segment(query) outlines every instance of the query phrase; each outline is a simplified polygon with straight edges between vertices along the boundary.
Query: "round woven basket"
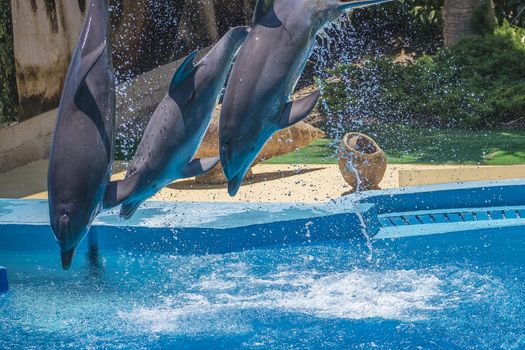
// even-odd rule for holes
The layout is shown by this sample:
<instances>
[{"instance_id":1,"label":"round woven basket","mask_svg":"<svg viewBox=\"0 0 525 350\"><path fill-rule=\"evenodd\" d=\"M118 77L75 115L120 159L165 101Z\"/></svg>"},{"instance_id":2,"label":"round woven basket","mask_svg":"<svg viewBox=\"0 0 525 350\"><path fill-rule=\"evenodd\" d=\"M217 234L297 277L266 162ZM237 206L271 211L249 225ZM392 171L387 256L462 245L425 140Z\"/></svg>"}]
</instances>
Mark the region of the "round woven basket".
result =
<instances>
[{"instance_id":1,"label":"round woven basket","mask_svg":"<svg viewBox=\"0 0 525 350\"><path fill-rule=\"evenodd\" d=\"M342 174L347 183L357 191L373 189L377 189L385 174L387 165L386 155L377 143L368 136L360 133L349 133L344 136L338 149L339 167Z\"/></svg>"}]
</instances>

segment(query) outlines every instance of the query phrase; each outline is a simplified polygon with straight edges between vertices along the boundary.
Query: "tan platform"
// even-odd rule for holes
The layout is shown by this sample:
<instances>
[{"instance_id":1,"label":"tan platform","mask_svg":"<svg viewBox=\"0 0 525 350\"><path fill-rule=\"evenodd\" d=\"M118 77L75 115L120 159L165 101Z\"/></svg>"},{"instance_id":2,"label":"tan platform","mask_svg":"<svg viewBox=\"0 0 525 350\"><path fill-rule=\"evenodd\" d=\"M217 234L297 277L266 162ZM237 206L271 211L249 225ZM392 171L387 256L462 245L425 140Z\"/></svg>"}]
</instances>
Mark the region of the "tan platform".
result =
<instances>
[{"instance_id":1,"label":"tan platform","mask_svg":"<svg viewBox=\"0 0 525 350\"><path fill-rule=\"evenodd\" d=\"M242 186L237 197L233 198L228 196L225 185L198 185L191 179L178 181L163 190L152 199L156 200L179 201L278 202L303 202L308 203L325 202L352 191L351 187L347 185L340 173L337 165L262 165L254 167L254 178ZM385 178L381 184L381 188L396 188L402 186L412 186L451 182L494 180L514 178L525 178L525 166L509 166L505 167L485 166L413 165L388 165ZM37 161L0 175L0 198L47 198L46 187L47 161ZM118 178L124 176L123 166L119 164L116 168L117 173L113 178Z\"/></svg>"}]
</instances>

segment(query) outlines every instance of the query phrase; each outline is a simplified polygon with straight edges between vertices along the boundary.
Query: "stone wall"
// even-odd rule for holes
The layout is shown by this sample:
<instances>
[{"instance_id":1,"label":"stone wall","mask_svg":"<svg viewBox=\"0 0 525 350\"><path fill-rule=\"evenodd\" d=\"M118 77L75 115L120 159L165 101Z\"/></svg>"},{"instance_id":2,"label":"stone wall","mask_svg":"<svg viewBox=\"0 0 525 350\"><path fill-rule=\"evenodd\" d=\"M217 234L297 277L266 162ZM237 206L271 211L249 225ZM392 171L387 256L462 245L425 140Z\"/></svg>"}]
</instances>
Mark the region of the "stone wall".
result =
<instances>
[{"instance_id":1,"label":"stone wall","mask_svg":"<svg viewBox=\"0 0 525 350\"><path fill-rule=\"evenodd\" d=\"M13 23L15 60L17 75L17 84L19 96L19 120L23 120L56 107L63 86L63 82L81 25L82 17L82 12L78 5L83 1L61 0L11 0Z\"/></svg>"},{"instance_id":2,"label":"stone wall","mask_svg":"<svg viewBox=\"0 0 525 350\"><path fill-rule=\"evenodd\" d=\"M114 64L118 79L123 81L162 65L177 60L193 50L209 46L231 27L246 23L250 18L255 0L110 0L112 10L111 15L113 30ZM13 21L14 43L20 110L19 120L24 120L54 108L58 105L63 83L82 23L89 0L11 0Z\"/></svg>"}]
</instances>

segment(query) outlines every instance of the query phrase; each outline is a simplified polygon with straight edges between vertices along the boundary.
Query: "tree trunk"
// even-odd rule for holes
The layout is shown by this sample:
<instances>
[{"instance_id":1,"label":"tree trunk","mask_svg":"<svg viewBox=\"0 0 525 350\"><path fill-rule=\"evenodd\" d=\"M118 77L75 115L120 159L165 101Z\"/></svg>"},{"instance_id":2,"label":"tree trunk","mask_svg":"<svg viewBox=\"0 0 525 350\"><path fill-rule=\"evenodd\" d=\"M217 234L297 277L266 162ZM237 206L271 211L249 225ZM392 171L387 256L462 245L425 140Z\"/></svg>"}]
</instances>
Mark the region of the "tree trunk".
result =
<instances>
[{"instance_id":1,"label":"tree trunk","mask_svg":"<svg viewBox=\"0 0 525 350\"><path fill-rule=\"evenodd\" d=\"M450 46L456 43L462 39L468 36L479 34L479 29L472 23L476 20L476 16L482 16L486 18L495 18L494 6L491 0L445 0L444 7L444 34L445 46ZM488 12L486 13L479 13L479 11ZM487 5L486 9L482 8Z\"/></svg>"}]
</instances>

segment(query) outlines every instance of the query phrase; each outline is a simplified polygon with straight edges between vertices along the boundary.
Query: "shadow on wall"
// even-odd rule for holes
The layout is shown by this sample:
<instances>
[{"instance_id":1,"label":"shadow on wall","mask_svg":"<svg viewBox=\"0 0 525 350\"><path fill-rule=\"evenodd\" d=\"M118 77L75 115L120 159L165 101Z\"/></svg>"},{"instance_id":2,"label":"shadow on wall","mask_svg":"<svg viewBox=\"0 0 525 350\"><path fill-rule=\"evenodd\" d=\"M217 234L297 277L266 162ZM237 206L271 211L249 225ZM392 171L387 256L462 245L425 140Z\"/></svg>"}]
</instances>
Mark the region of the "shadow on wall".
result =
<instances>
[{"instance_id":1,"label":"shadow on wall","mask_svg":"<svg viewBox=\"0 0 525 350\"><path fill-rule=\"evenodd\" d=\"M251 17L255 0L110 0L113 31L114 64L118 80L123 81L184 56L192 50L203 48L210 45L226 32L230 27L247 23ZM58 105L63 83L89 1L90 0L11 0L14 38L14 50L20 109L19 119L24 120L54 108Z\"/></svg>"}]
</instances>

